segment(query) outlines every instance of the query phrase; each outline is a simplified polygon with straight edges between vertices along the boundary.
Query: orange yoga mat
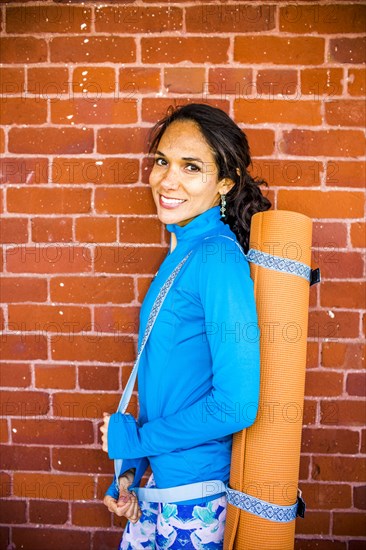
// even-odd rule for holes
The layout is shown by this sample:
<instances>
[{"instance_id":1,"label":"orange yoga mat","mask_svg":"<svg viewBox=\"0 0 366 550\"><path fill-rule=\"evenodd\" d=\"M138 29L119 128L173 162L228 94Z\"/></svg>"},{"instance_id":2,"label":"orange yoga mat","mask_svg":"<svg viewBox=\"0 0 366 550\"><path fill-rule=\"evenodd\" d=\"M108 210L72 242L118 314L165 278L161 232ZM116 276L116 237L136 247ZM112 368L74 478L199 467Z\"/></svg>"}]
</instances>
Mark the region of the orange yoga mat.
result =
<instances>
[{"instance_id":1,"label":"orange yoga mat","mask_svg":"<svg viewBox=\"0 0 366 550\"><path fill-rule=\"evenodd\" d=\"M309 295L309 282L297 275L277 271L251 263L250 268L254 286L260 333L261 377L259 410L255 422L246 430L234 434L229 487L273 504L289 506L296 502L298 483L307 343ZM256 213L251 220L250 248L276 256L298 261L311 267L312 220L303 214L284 210L272 210ZM224 550L290 550L294 549L295 520L285 523L279 523L254 515L228 503Z\"/></svg>"}]
</instances>

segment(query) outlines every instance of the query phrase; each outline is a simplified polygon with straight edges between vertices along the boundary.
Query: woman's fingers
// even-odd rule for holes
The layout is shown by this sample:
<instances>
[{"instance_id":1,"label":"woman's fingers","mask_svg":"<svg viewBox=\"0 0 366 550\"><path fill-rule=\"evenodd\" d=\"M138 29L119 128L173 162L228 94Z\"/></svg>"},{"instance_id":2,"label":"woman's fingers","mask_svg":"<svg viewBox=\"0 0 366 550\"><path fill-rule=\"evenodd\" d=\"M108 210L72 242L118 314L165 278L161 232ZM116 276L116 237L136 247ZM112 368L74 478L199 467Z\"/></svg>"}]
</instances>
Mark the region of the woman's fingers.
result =
<instances>
[{"instance_id":1,"label":"woman's fingers","mask_svg":"<svg viewBox=\"0 0 366 550\"><path fill-rule=\"evenodd\" d=\"M118 501L109 495L105 497L103 502L111 513L115 513L119 517L125 516L128 519L133 523L136 523L140 518L142 514L139 505L137 497L135 493L130 493L127 491L121 491Z\"/></svg>"}]
</instances>

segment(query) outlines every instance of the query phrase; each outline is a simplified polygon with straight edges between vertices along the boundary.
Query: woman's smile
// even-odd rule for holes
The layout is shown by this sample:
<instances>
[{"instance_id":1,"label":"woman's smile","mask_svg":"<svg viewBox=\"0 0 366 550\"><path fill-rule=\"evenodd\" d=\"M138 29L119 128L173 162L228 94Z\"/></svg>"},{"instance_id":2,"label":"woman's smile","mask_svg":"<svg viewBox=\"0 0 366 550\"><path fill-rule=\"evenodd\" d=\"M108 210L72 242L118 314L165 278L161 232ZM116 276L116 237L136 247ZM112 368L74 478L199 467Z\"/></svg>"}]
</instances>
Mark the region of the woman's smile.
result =
<instances>
[{"instance_id":1,"label":"woman's smile","mask_svg":"<svg viewBox=\"0 0 366 550\"><path fill-rule=\"evenodd\" d=\"M179 207L179 206L183 203L187 201L184 199L180 199L172 197L167 197L166 195L160 194L159 195L159 200L160 204L163 208L174 209Z\"/></svg>"}]
</instances>

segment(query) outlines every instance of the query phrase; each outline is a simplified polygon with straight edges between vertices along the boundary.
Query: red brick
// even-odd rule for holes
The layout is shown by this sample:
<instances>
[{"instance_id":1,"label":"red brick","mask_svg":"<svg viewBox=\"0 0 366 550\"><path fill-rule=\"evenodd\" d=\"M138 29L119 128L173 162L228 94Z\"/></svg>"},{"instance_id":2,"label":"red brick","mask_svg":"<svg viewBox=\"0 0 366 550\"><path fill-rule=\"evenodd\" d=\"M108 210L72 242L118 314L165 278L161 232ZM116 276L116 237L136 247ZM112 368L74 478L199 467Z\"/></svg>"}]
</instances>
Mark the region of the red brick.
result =
<instances>
[{"instance_id":1,"label":"red brick","mask_svg":"<svg viewBox=\"0 0 366 550\"><path fill-rule=\"evenodd\" d=\"M20 363L8 363L0 362L0 378L1 386L6 387L26 387L30 386L31 382L31 375L29 365Z\"/></svg>"},{"instance_id":2,"label":"red brick","mask_svg":"<svg viewBox=\"0 0 366 550\"><path fill-rule=\"evenodd\" d=\"M6 27L7 33L25 34L28 33L77 33L90 32L91 10L87 8L75 6L67 6L57 5L55 6L38 4L40 5L30 6L8 7L6 13Z\"/></svg>"},{"instance_id":3,"label":"red brick","mask_svg":"<svg viewBox=\"0 0 366 550\"><path fill-rule=\"evenodd\" d=\"M366 224L361 222L354 222L356 223L351 223L350 231L352 247L357 248L365 248L366 246Z\"/></svg>"},{"instance_id":4,"label":"red brick","mask_svg":"<svg viewBox=\"0 0 366 550\"><path fill-rule=\"evenodd\" d=\"M306 373L305 394L308 396L337 396L342 394L343 388L343 374L331 372L324 372L318 370Z\"/></svg>"},{"instance_id":5,"label":"red brick","mask_svg":"<svg viewBox=\"0 0 366 550\"><path fill-rule=\"evenodd\" d=\"M62 95L68 92L69 84L69 80L68 69L49 66L51 67L32 67L28 69L28 75L27 88L29 93L35 94L39 97L46 99L52 98L53 102Z\"/></svg>"},{"instance_id":6,"label":"red brick","mask_svg":"<svg viewBox=\"0 0 366 550\"><path fill-rule=\"evenodd\" d=\"M50 286L51 300L59 302L72 303L89 304L92 296L92 302L96 304L111 303L115 304L130 303L134 298L134 287L132 277L109 276L87 277L78 277L56 277L51 279Z\"/></svg>"},{"instance_id":7,"label":"red brick","mask_svg":"<svg viewBox=\"0 0 366 550\"><path fill-rule=\"evenodd\" d=\"M271 97L278 95L289 96L297 94L298 82L297 71L290 69L291 70L264 69L257 72L256 88L251 92L258 96L267 95Z\"/></svg>"},{"instance_id":8,"label":"red brick","mask_svg":"<svg viewBox=\"0 0 366 550\"><path fill-rule=\"evenodd\" d=\"M64 217L62 218L56 218L54 217L50 218L32 217L31 221L32 237L31 236L33 242L73 242L72 229L72 219Z\"/></svg>"},{"instance_id":9,"label":"red brick","mask_svg":"<svg viewBox=\"0 0 366 550\"><path fill-rule=\"evenodd\" d=\"M364 187L365 175L365 162L349 161L344 162L338 160L328 162L327 165L326 184L330 186L362 187Z\"/></svg>"},{"instance_id":10,"label":"red brick","mask_svg":"<svg viewBox=\"0 0 366 550\"><path fill-rule=\"evenodd\" d=\"M315 100L325 95L329 95L331 97L342 94L342 86L343 72L341 68L334 68L330 69L322 68L313 68L309 69L303 69L300 74L301 80L301 94L312 95Z\"/></svg>"},{"instance_id":11,"label":"red brick","mask_svg":"<svg viewBox=\"0 0 366 550\"><path fill-rule=\"evenodd\" d=\"M76 382L76 370L75 366L67 364L67 365L42 365L35 365L35 384L37 388L71 389L75 388Z\"/></svg>"},{"instance_id":12,"label":"red brick","mask_svg":"<svg viewBox=\"0 0 366 550\"><path fill-rule=\"evenodd\" d=\"M89 445L94 443L94 431L92 422L85 420L72 419L74 420L41 419L34 420L26 418L28 419L14 419L11 421L12 429L12 439L14 443L32 444L41 445Z\"/></svg>"},{"instance_id":13,"label":"red brick","mask_svg":"<svg viewBox=\"0 0 366 550\"><path fill-rule=\"evenodd\" d=\"M346 512L334 512L333 527L333 532L335 535L352 536L363 536L365 541L366 537L366 528L365 517L364 513L350 512Z\"/></svg>"},{"instance_id":14,"label":"red brick","mask_svg":"<svg viewBox=\"0 0 366 550\"><path fill-rule=\"evenodd\" d=\"M234 40L234 61L247 64L262 63L269 63L277 65L321 65L324 61L324 56L325 42L323 38L315 37L290 37L268 36L236 36Z\"/></svg>"},{"instance_id":15,"label":"red brick","mask_svg":"<svg viewBox=\"0 0 366 550\"><path fill-rule=\"evenodd\" d=\"M330 316L329 311L311 311L309 317L308 336L312 338L325 338L331 340L336 341L340 338L354 338L358 337L359 331L359 314L357 313L344 312L335 310Z\"/></svg>"},{"instance_id":16,"label":"red brick","mask_svg":"<svg viewBox=\"0 0 366 550\"><path fill-rule=\"evenodd\" d=\"M95 324L98 330L104 332L110 332L126 336L131 334L135 334L138 332L139 318L139 308L135 307L114 307L112 304L105 307L95 307Z\"/></svg>"},{"instance_id":17,"label":"red brick","mask_svg":"<svg viewBox=\"0 0 366 550\"><path fill-rule=\"evenodd\" d=\"M134 346L133 342L122 341L114 336L103 336L99 334L74 335L71 340L69 336L58 336L51 339L52 359L58 361L89 361L92 356L94 362L108 363L113 362L130 361L134 359L135 355Z\"/></svg>"},{"instance_id":18,"label":"red brick","mask_svg":"<svg viewBox=\"0 0 366 550\"><path fill-rule=\"evenodd\" d=\"M315 368L319 366L318 355L319 357L319 343L317 342L313 342L309 341L308 343L307 341L307 366L306 364L307 369L311 368Z\"/></svg>"},{"instance_id":19,"label":"red brick","mask_svg":"<svg viewBox=\"0 0 366 550\"><path fill-rule=\"evenodd\" d=\"M111 462L107 454L102 451L101 448L93 449L62 447L62 448L53 448L53 468L58 471L89 473L94 475L102 473L109 474L111 473Z\"/></svg>"},{"instance_id":20,"label":"red brick","mask_svg":"<svg viewBox=\"0 0 366 550\"><path fill-rule=\"evenodd\" d=\"M255 159L250 170L252 177L257 177L266 181L271 186L289 187L294 186L319 186L323 169L322 163L315 161L311 161L271 159Z\"/></svg>"},{"instance_id":21,"label":"red brick","mask_svg":"<svg viewBox=\"0 0 366 550\"><path fill-rule=\"evenodd\" d=\"M138 217L134 218L120 218L120 227L119 240L123 243L161 243L161 237L162 225L158 219Z\"/></svg>"},{"instance_id":22,"label":"red brick","mask_svg":"<svg viewBox=\"0 0 366 550\"><path fill-rule=\"evenodd\" d=\"M2 218L0 221L0 241L3 243L23 243L28 241L28 219L6 218Z\"/></svg>"},{"instance_id":23,"label":"red brick","mask_svg":"<svg viewBox=\"0 0 366 550\"><path fill-rule=\"evenodd\" d=\"M306 399L306 397L304 401L303 420L303 424L304 426L308 425L312 425L315 423L316 419L316 415L317 405L315 400L311 399Z\"/></svg>"},{"instance_id":24,"label":"red brick","mask_svg":"<svg viewBox=\"0 0 366 550\"><path fill-rule=\"evenodd\" d=\"M0 129L0 152L4 152L5 148L5 134L3 129Z\"/></svg>"},{"instance_id":25,"label":"red brick","mask_svg":"<svg viewBox=\"0 0 366 550\"><path fill-rule=\"evenodd\" d=\"M345 223L337 222L314 222L313 227L313 248L328 248L333 249L338 248L342 248L347 246L347 227Z\"/></svg>"},{"instance_id":26,"label":"red brick","mask_svg":"<svg viewBox=\"0 0 366 550\"><path fill-rule=\"evenodd\" d=\"M352 505L352 489L350 485L346 484L338 484L318 483L311 482L313 483L301 483L300 488L302 490L306 503L307 509L325 509L325 510L341 508L350 508Z\"/></svg>"},{"instance_id":27,"label":"red brick","mask_svg":"<svg viewBox=\"0 0 366 550\"><path fill-rule=\"evenodd\" d=\"M12 128L9 132L9 151L14 153L45 154L77 154L92 153L94 142L93 129L65 128L50 128Z\"/></svg>"},{"instance_id":28,"label":"red brick","mask_svg":"<svg viewBox=\"0 0 366 550\"><path fill-rule=\"evenodd\" d=\"M1 346L1 351L0 355L3 360L16 360L20 361L24 360L43 359L47 359L47 342L46 337L35 334L26 335L26 334L17 335L7 334L4 333L2 337Z\"/></svg>"},{"instance_id":29,"label":"red brick","mask_svg":"<svg viewBox=\"0 0 366 550\"><path fill-rule=\"evenodd\" d=\"M363 467L363 459L354 457L342 456L324 456L321 455L313 457L313 467L312 478L318 481L364 481L365 474L365 470Z\"/></svg>"},{"instance_id":30,"label":"red brick","mask_svg":"<svg viewBox=\"0 0 366 550\"><path fill-rule=\"evenodd\" d=\"M366 373L348 373L347 376L346 386L346 390L349 395L353 395L363 397L366 392Z\"/></svg>"},{"instance_id":31,"label":"red brick","mask_svg":"<svg viewBox=\"0 0 366 550\"><path fill-rule=\"evenodd\" d=\"M5 445L1 446L1 468L4 470L38 470L42 471L45 470L50 470L50 451L48 448L39 446L35 447L31 447L22 445Z\"/></svg>"},{"instance_id":32,"label":"red brick","mask_svg":"<svg viewBox=\"0 0 366 550\"><path fill-rule=\"evenodd\" d=\"M63 527L60 529L50 528L46 528L39 526L33 527L21 527L13 528L13 541L18 548L29 548L29 541L32 541L33 548L40 550L64 550L67 548L74 548L87 549L91 548L91 536L90 532L86 531L67 529Z\"/></svg>"},{"instance_id":33,"label":"red brick","mask_svg":"<svg viewBox=\"0 0 366 550\"><path fill-rule=\"evenodd\" d=\"M205 83L206 81L204 68L194 68L174 67L164 69L164 86L169 93L203 93L205 89Z\"/></svg>"},{"instance_id":34,"label":"red brick","mask_svg":"<svg viewBox=\"0 0 366 550\"><path fill-rule=\"evenodd\" d=\"M36 416L46 415L49 410L49 396L46 392L30 391L3 391L1 395L1 408L3 416Z\"/></svg>"},{"instance_id":35,"label":"red brick","mask_svg":"<svg viewBox=\"0 0 366 550\"><path fill-rule=\"evenodd\" d=\"M170 6L164 7L120 6L115 6L111 7L96 7L96 16L95 27L97 32L118 33L122 32L127 34L136 33L142 33L147 34L181 30L183 22L183 10L179 8Z\"/></svg>"},{"instance_id":36,"label":"red brick","mask_svg":"<svg viewBox=\"0 0 366 550\"><path fill-rule=\"evenodd\" d=\"M43 244L33 246L17 245L7 252L7 268L9 272L19 273L60 273L91 272L91 257L89 248L76 246L63 247L53 244Z\"/></svg>"},{"instance_id":37,"label":"red brick","mask_svg":"<svg viewBox=\"0 0 366 550\"><path fill-rule=\"evenodd\" d=\"M364 96L366 89L366 69L354 69L350 68L348 71L348 93L353 96L357 96L359 95Z\"/></svg>"},{"instance_id":38,"label":"red brick","mask_svg":"<svg viewBox=\"0 0 366 550\"><path fill-rule=\"evenodd\" d=\"M28 301L39 302L43 302L47 300L47 283L46 279L35 278L31 277L19 277L11 276L9 277L3 276L1 280L1 296L3 301L8 303L11 302L24 302Z\"/></svg>"},{"instance_id":39,"label":"red brick","mask_svg":"<svg viewBox=\"0 0 366 550\"><path fill-rule=\"evenodd\" d=\"M90 35L87 37L61 37L53 38L50 43L51 62L72 63L130 63L136 61L136 46L135 41L132 37L110 36L97 36Z\"/></svg>"},{"instance_id":40,"label":"red brick","mask_svg":"<svg viewBox=\"0 0 366 550\"><path fill-rule=\"evenodd\" d=\"M2 523L7 524L26 523L26 502L18 500L10 500L9 499L0 501L0 515Z\"/></svg>"},{"instance_id":41,"label":"red brick","mask_svg":"<svg viewBox=\"0 0 366 550\"><path fill-rule=\"evenodd\" d=\"M294 190L280 189L278 192L278 199L277 208L297 211L313 218L338 218L363 217L363 204L362 193L338 191L325 192L316 190Z\"/></svg>"},{"instance_id":42,"label":"red brick","mask_svg":"<svg viewBox=\"0 0 366 550\"><path fill-rule=\"evenodd\" d=\"M353 4L347 5L338 4L324 5L300 5L291 5L280 8L280 31L298 34L308 34L312 33L327 34L363 33L366 23L365 16L365 12L362 5Z\"/></svg>"},{"instance_id":43,"label":"red brick","mask_svg":"<svg viewBox=\"0 0 366 550\"><path fill-rule=\"evenodd\" d=\"M365 118L366 114L365 107L365 102L362 100L353 100L338 100L327 102L325 105L325 117L326 121L329 125L342 126L358 126L365 127Z\"/></svg>"},{"instance_id":44,"label":"red brick","mask_svg":"<svg viewBox=\"0 0 366 550\"><path fill-rule=\"evenodd\" d=\"M44 525L51 524L63 524L67 522L68 518L68 504L64 502L56 501L55 502L49 501L44 501L30 500L29 505L29 518L31 523L35 523Z\"/></svg>"},{"instance_id":45,"label":"red brick","mask_svg":"<svg viewBox=\"0 0 366 550\"><path fill-rule=\"evenodd\" d=\"M11 490L11 479L9 475L5 473L1 472L0 473L0 497L2 498L10 496Z\"/></svg>"},{"instance_id":46,"label":"red brick","mask_svg":"<svg viewBox=\"0 0 366 550\"><path fill-rule=\"evenodd\" d=\"M117 410L118 402L120 397L118 393L109 394L91 393L79 393L75 392L71 393L56 392L53 397L53 405L59 416L63 417L80 418L93 418L102 419L103 413Z\"/></svg>"},{"instance_id":47,"label":"red brick","mask_svg":"<svg viewBox=\"0 0 366 550\"><path fill-rule=\"evenodd\" d=\"M0 42L0 63L14 63L25 64L45 62L47 61L47 44L45 40L32 37L3 37Z\"/></svg>"},{"instance_id":48,"label":"red brick","mask_svg":"<svg viewBox=\"0 0 366 550\"><path fill-rule=\"evenodd\" d=\"M173 97L167 98L143 98L142 103L142 119L147 122L156 123L161 118L166 115L168 110L174 105L174 107L190 103L197 103L197 98L183 98L178 96L177 98ZM227 100L219 99L205 99L205 103L209 104L214 107L218 107L228 113L229 111L229 103Z\"/></svg>"},{"instance_id":49,"label":"red brick","mask_svg":"<svg viewBox=\"0 0 366 550\"><path fill-rule=\"evenodd\" d=\"M6 98L8 95L19 94L24 92L24 68L0 68L0 90L2 98Z\"/></svg>"},{"instance_id":50,"label":"red brick","mask_svg":"<svg viewBox=\"0 0 366 550\"><path fill-rule=\"evenodd\" d=\"M326 401L322 401L320 406L321 410L321 423L325 425L356 426L363 426L365 417L366 410L364 402L357 400L339 400Z\"/></svg>"},{"instance_id":51,"label":"red brick","mask_svg":"<svg viewBox=\"0 0 366 550\"><path fill-rule=\"evenodd\" d=\"M273 130L247 128L249 129L243 128L244 131L249 141L251 153L253 157L258 157L270 155L274 152L275 138Z\"/></svg>"},{"instance_id":52,"label":"red brick","mask_svg":"<svg viewBox=\"0 0 366 550\"><path fill-rule=\"evenodd\" d=\"M95 209L98 214L126 214L141 215L156 214L155 204L152 197L151 190L143 187L129 188L124 189L118 188L115 189L107 187L95 189Z\"/></svg>"},{"instance_id":53,"label":"red brick","mask_svg":"<svg viewBox=\"0 0 366 550\"><path fill-rule=\"evenodd\" d=\"M296 526L296 532L303 534L328 534L330 526L330 513L321 511L311 511L307 510L305 518L301 521L297 519Z\"/></svg>"},{"instance_id":54,"label":"red brick","mask_svg":"<svg viewBox=\"0 0 366 550\"><path fill-rule=\"evenodd\" d=\"M130 246L125 246L114 247L102 246L99 247L99 256L95 260L95 271L98 272L116 273L120 272L127 273L156 273L166 254L166 249L160 246L148 246L144 247Z\"/></svg>"},{"instance_id":55,"label":"red brick","mask_svg":"<svg viewBox=\"0 0 366 550\"><path fill-rule=\"evenodd\" d=\"M178 38L174 37L154 38L143 38L141 39L142 63L167 63L172 64L184 61L190 61L193 63L203 63L208 62L213 64L218 63L224 63L228 61L229 38L195 37L188 37Z\"/></svg>"},{"instance_id":56,"label":"red brick","mask_svg":"<svg viewBox=\"0 0 366 550\"><path fill-rule=\"evenodd\" d=\"M152 280L152 277L145 277L147 276L142 277L140 276L137 281L138 287L138 302L141 304L147 292Z\"/></svg>"},{"instance_id":57,"label":"red brick","mask_svg":"<svg viewBox=\"0 0 366 550\"><path fill-rule=\"evenodd\" d=\"M126 68L120 69L119 74L119 92L129 97L129 93L133 98L136 93L157 92L160 90L161 83L160 82L160 69L144 67L130 67Z\"/></svg>"},{"instance_id":58,"label":"red brick","mask_svg":"<svg viewBox=\"0 0 366 550\"><path fill-rule=\"evenodd\" d=\"M347 542L341 542L333 539L326 539L324 538L320 539L315 535L314 539L305 538L305 539L298 537L295 540L295 550L347 550ZM298 522L299 524L301 520L299 518Z\"/></svg>"},{"instance_id":59,"label":"red brick","mask_svg":"<svg viewBox=\"0 0 366 550\"><path fill-rule=\"evenodd\" d=\"M148 129L143 127L128 127L126 128L103 128L98 130L97 147L98 152L104 154L126 154L147 153L147 141Z\"/></svg>"},{"instance_id":60,"label":"red brick","mask_svg":"<svg viewBox=\"0 0 366 550\"><path fill-rule=\"evenodd\" d=\"M46 122L47 114L47 103L45 99L41 99L37 97L19 98L7 98L1 101L2 120L2 124L8 125L15 124L21 125L32 124L41 124Z\"/></svg>"},{"instance_id":61,"label":"red brick","mask_svg":"<svg viewBox=\"0 0 366 550\"><path fill-rule=\"evenodd\" d=\"M26 187L22 188L10 188L7 193L8 203L8 212L21 212L34 214L39 213L43 214L72 213L88 213L90 210L90 205L91 193L90 189L78 189L35 187Z\"/></svg>"},{"instance_id":62,"label":"red brick","mask_svg":"<svg viewBox=\"0 0 366 550\"><path fill-rule=\"evenodd\" d=\"M137 182L139 171L139 163L138 159L127 158L105 157L103 159L89 158L62 158L55 158L52 165L52 178L55 183L66 184L83 184L87 183L100 184L128 184Z\"/></svg>"},{"instance_id":63,"label":"red brick","mask_svg":"<svg viewBox=\"0 0 366 550\"><path fill-rule=\"evenodd\" d=\"M97 242L101 243L106 242L116 242L116 219L110 218L95 217L95 219L89 216L84 218L80 218L76 220L76 239L80 242Z\"/></svg>"},{"instance_id":64,"label":"red brick","mask_svg":"<svg viewBox=\"0 0 366 550\"><path fill-rule=\"evenodd\" d=\"M363 344L354 343L350 342L346 343L336 342L322 342L322 359L321 364L325 367L347 369L360 369L365 367L365 348Z\"/></svg>"},{"instance_id":65,"label":"red brick","mask_svg":"<svg viewBox=\"0 0 366 550\"><path fill-rule=\"evenodd\" d=\"M348 550L364 550L364 545L365 547L364 540L362 539L357 539L355 540L349 540L348 545Z\"/></svg>"},{"instance_id":66,"label":"red brick","mask_svg":"<svg viewBox=\"0 0 366 550\"><path fill-rule=\"evenodd\" d=\"M31 331L37 331L42 334L53 333L66 333L72 335L75 331L76 333L90 330L91 320L90 307L61 306L45 305L25 305L23 304L10 306L8 311L9 323L12 323L12 330Z\"/></svg>"},{"instance_id":67,"label":"red brick","mask_svg":"<svg viewBox=\"0 0 366 550\"><path fill-rule=\"evenodd\" d=\"M8 431L8 424L6 419L0 419L0 442L3 443L8 443L9 436Z\"/></svg>"},{"instance_id":68,"label":"red brick","mask_svg":"<svg viewBox=\"0 0 366 550\"><path fill-rule=\"evenodd\" d=\"M83 93L88 97L90 95L97 94L98 99L102 93L114 93L116 85L116 76L115 69L111 67L98 67L82 66L74 68L72 79L72 89L74 94ZM87 92L83 92L83 90L87 90Z\"/></svg>"},{"instance_id":69,"label":"red brick","mask_svg":"<svg viewBox=\"0 0 366 550\"><path fill-rule=\"evenodd\" d=\"M103 531L101 528L95 531L93 539L94 547L96 549L102 549L104 548L109 550L113 550L119 546L120 541L121 537L121 533L120 529L116 531L109 530ZM125 518L122 518L121 525L122 529L126 523Z\"/></svg>"},{"instance_id":70,"label":"red brick","mask_svg":"<svg viewBox=\"0 0 366 550\"><path fill-rule=\"evenodd\" d=\"M351 454L357 454L359 445L359 436L358 431L355 431L338 428L324 427L318 428L303 428L302 435L302 452L336 454L340 453Z\"/></svg>"},{"instance_id":71,"label":"red brick","mask_svg":"<svg viewBox=\"0 0 366 550\"><path fill-rule=\"evenodd\" d=\"M366 486L358 486L353 488L353 493L354 503L355 507L361 509L365 510L366 508Z\"/></svg>"},{"instance_id":72,"label":"red brick","mask_svg":"<svg viewBox=\"0 0 366 550\"><path fill-rule=\"evenodd\" d=\"M292 130L283 132L283 138L278 147L282 153L305 156L324 156L355 157L364 155L364 137L362 132L357 130L320 130L320 131L294 129Z\"/></svg>"},{"instance_id":73,"label":"red brick","mask_svg":"<svg viewBox=\"0 0 366 550\"><path fill-rule=\"evenodd\" d=\"M79 374L78 379L80 388L88 390L118 391L120 387L119 384L119 367L115 367L109 366L105 367L101 366L79 366L78 370Z\"/></svg>"},{"instance_id":74,"label":"red brick","mask_svg":"<svg viewBox=\"0 0 366 550\"><path fill-rule=\"evenodd\" d=\"M307 480L309 477L310 461L310 457L308 456L300 455L300 459L299 480Z\"/></svg>"},{"instance_id":75,"label":"red brick","mask_svg":"<svg viewBox=\"0 0 366 550\"><path fill-rule=\"evenodd\" d=\"M51 108L51 123L68 125L72 123L93 125L94 124L111 124L132 123L137 122L137 104L136 100L121 98L110 99L97 97L94 99L86 95L85 97L59 101L52 103Z\"/></svg>"},{"instance_id":76,"label":"red brick","mask_svg":"<svg viewBox=\"0 0 366 550\"><path fill-rule=\"evenodd\" d=\"M355 309L366 308L365 285L361 282L336 282L326 281L321 283L321 305L325 307L337 307Z\"/></svg>"},{"instance_id":77,"label":"red brick","mask_svg":"<svg viewBox=\"0 0 366 550\"><path fill-rule=\"evenodd\" d=\"M329 62L350 63L355 64L360 63L364 63L366 58L365 56L366 46L366 39L362 37L358 38L352 38L338 37L330 40L329 51Z\"/></svg>"},{"instance_id":78,"label":"red brick","mask_svg":"<svg viewBox=\"0 0 366 550\"><path fill-rule=\"evenodd\" d=\"M73 525L86 526L106 527L110 527L111 516L110 513L104 504L94 503L72 503L72 521Z\"/></svg>"},{"instance_id":79,"label":"red brick","mask_svg":"<svg viewBox=\"0 0 366 550\"><path fill-rule=\"evenodd\" d=\"M197 6L186 7L186 27L188 32L207 34L216 33L240 33L269 31L275 27L275 22L274 18L275 12L275 5L267 5L255 6L234 4L230 5L207 5L199 3Z\"/></svg>"},{"instance_id":80,"label":"red brick","mask_svg":"<svg viewBox=\"0 0 366 550\"><path fill-rule=\"evenodd\" d=\"M206 92L204 96L208 98L211 94L218 95L225 99L227 95L234 95L239 98L253 93L253 78L252 69L246 68L234 68L216 67L214 68L209 68L209 78L206 88L200 90Z\"/></svg>"},{"instance_id":81,"label":"red brick","mask_svg":"<svg viewBox=\"0 0 366 550\"><path fill-rule=\"evenodd\" d=\"M335 269L337 270L337 278L345 278L354 277L358 278L362 277L363 267L363 254L356 252L340 252L333 245L329 251L319 251L318 256L318 262L322 269L322 277L326 278L330 278L334 277Z\"/></svg>"},{"instance_id":82,"label":"red brick","mask_svg":"<svg viewBox=\"0 0 366 550\"><path fill-rule=\"evenodd\" d=\"M22 183L31 184L48 183L48 159L44 158L40 158L36 159L32 158L26 158L8 157L0 160L0 168L2 173L0 176L0 182L3 183L18 184Z\"/></svg>"},{"instance_id":83,"label":"red brick","mask_svg":"<svg viewBox=\"0 0 366 550\"><path fill-rule=\"evenodd\" d=\"M234 101L235 121L248 124L281 123L303 125L317 125L321 124L320 102L292 100L261 100L238 99Z\"/></svg>"}]
</instances>

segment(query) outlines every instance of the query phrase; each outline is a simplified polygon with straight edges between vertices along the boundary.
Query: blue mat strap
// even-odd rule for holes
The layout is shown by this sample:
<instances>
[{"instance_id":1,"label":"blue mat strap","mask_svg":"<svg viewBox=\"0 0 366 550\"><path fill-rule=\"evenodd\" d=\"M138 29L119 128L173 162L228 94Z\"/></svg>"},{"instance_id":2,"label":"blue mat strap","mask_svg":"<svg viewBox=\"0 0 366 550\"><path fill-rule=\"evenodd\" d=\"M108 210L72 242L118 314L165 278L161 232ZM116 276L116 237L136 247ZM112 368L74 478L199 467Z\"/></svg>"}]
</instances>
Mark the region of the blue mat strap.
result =
<instances>
[{"instance_id":1,"label":"blue mat strap","mask_svg":"<svg viewBox=\"0 0 366 550\"><path fill-rule=\"evenodd\" d=\"M289 522L295 520L297 513L298 501L294 505L284 506L269 503L245 493L231 489L227 486L226 490L227 494L227 502L245 511L265 519L276 522Z\"/></svg>"},{"instance_id":2,"label":"blue mat strap","mask_svg":"<svg viewBox=\"0 0 366 550\"><path fill-rule=\"evenodd\" d=\"M312 269L305 264L296 260L288 259L273 255L253 249L250 249L246 255L248 261L266 268L299 276L310 282Z\"/></svg>"}]
</instances>

